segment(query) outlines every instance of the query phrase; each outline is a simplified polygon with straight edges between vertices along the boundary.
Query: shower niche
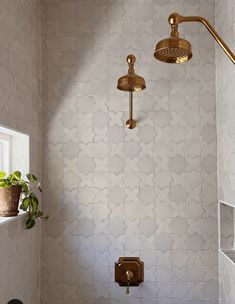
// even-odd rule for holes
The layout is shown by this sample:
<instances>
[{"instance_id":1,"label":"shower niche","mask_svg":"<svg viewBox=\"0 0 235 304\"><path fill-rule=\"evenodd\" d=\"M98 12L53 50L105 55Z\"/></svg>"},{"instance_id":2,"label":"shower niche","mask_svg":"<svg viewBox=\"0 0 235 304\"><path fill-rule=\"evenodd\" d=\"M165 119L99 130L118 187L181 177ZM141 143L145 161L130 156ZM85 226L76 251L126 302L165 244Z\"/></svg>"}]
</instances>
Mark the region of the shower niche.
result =
<instances>
[{"instance_id":1,"label":"shower niche","mask_svg":"<svg viewBox=\"0 0 235 304\"><path fill-rule=\"evenodd\" d=\"M222 202L220 202L220 247L221 251L225 254L235 263L235 207L226 203Z\"/></svg>"}]
</instances>

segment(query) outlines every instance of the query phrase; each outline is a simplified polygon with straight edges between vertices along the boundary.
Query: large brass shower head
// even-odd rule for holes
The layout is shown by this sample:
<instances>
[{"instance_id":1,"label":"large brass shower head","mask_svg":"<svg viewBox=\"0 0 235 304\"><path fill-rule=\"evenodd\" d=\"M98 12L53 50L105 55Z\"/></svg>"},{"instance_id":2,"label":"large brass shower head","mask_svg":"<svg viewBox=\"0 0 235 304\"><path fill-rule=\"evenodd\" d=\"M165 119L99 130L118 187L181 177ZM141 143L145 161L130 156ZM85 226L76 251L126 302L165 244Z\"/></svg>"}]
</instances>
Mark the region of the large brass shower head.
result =
<instances>
[{"instance_id":1,"label":"large brass shower head","mask_svg":"<svg viewBox=\"0 0 235 304\"><path fill-rule=\"evenodd\" d=\"M190 60L192 57L191 44L186 40L181 38L175 37L171 37L160 41L156 46L156 48L154 54L155 58L161 61L169 63L181 63Z\"/></svg>"},{"instance_id":2,"label":"large brass shower head","mask_svg":"<svg viewBox=\"0 0 235 304\"><path fill-rule=\"evenodd\" d=\"M188 61L192 58L192 54L191 45L188 41L179 37L178 27L179 23L186 22L201 22L205 26L234 64L235 62L235 56L234 54L219 35L211 25L205 18L198 16L182 16L176 13L174 13L169 16L168 20L170 24L171 28L171 37L160 41L157 45L154 53L154 57L159 60L164 62L171 63L180 63Z\"/></svg>"}]
</instances>

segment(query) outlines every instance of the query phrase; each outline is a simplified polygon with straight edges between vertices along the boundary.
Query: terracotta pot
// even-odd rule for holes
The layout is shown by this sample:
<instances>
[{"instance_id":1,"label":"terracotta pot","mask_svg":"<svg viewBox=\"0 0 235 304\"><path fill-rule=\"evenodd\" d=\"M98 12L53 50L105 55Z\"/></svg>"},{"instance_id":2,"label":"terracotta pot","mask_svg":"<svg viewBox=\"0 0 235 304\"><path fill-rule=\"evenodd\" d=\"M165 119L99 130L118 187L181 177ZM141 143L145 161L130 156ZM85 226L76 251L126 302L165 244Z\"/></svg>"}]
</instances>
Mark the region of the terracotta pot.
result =
<instances>
[{"instance_id":1,"label":"terracotta pot","mask_svg":"<svg viewBox=\"0 0 235 304\"><path fill-rule=\"evenodd\" d=\"M19 213L18 208L20 196L22 188L22 187L18 185L15 185L8 188L0 188L0 216L9 217L15 216Z\"/></svg>"}]
</instances>

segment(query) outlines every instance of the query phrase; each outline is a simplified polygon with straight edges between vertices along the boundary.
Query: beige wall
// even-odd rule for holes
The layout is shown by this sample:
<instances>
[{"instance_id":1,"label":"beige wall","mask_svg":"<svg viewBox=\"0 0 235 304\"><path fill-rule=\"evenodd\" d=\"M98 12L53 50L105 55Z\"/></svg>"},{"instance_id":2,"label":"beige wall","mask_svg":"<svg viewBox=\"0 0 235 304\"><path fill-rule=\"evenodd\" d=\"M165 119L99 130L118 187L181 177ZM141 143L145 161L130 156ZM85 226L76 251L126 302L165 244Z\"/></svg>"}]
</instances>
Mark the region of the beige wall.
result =
<instances>
[{"instance_id":1,"label":"beige wall","mask_svg":"<svg viewBox=\"0 0 235 304\"><path fill-rule=\"evenodd\" d=\"M218 177L219 199L235 206L235 152L234 148L235 144L234 136L235 132L234 123L234 106L235 94L234 90L235 84L235 71L233 63L226 57L219 47L216 47L216 87L217 109L217 119L218 141ZM233 0L227 0L222 2L217 0L216 5L216 23L218 30L233 51L235 48L235 32L234 25L235 19L234 15L235 9L235 5Z\"/></svg>"},{"instance_id":2,"label":"beige wall","mask_svg":"<svg viewBox=\"0 0 235 304\"><path fill-rule=\"evenodd\" d=\"M42 270L42 304L127 304L155 303L162 304L197 303L218 304L218 290L216 148L214 42L201 24L186 24L180 27L180 32L192 41L194 58L189 62L181 65L167 65L156 61L152 55L157 41L169 34L168 15L175 10L183 14L202 15L214 23L214 1L121 0L117 1L49 0L44 2L44 37L43 41L44 101L43 169L45 210L52 214L50 221L43 227ZM128 70L125 59L130 52L137 56L136 71L147 80L147 89L134 97L135 117L139 120L137 129L129 130L124 127L128 108L128 95L116 90L116 80ZM139 256L145 263L145 282L140 288L132 288L129 296L113 280L114 263L121 256Z\"/></svg>"},{"instance_id":3,"label":"beige wall","mask_svg":"<svg viewBox=\"0 0 235 304\"><path fill-rule=\"evenodd\" d=\"M235 123L234 125L235 117L235 70L234 65L224 54L222 50L216 46L216 90L217 112L217 127L218 167L218 189L219 193L218 197L219 201L223 201L235 207ZM234 52L235 49L235 2L232 0L217 1L216 2L216 28ZM220 290L221 304L230 304L235 302L235 264L224 255L221 252L219 256L220 280Z\"/></svg>"},{"instance_id":4,"label":"beige wall","mask_svg":"<svg viewBox=\"0 0 235 304\"><path fill-rule=\"evenodd\" d=\"M0 0L0 123L6 126L26 133L30 135L30 143L31 171L40 176L41 170L41 99L40 76L40 2L37 0ZM35 229L31 231L24 231L23 218L19 218L14 221L0 225L0 303L4 304L14 297L20 299L26 304L35 304L39 303L39 266L40 244L40 225Z\"/></svg>"}]
</instances>

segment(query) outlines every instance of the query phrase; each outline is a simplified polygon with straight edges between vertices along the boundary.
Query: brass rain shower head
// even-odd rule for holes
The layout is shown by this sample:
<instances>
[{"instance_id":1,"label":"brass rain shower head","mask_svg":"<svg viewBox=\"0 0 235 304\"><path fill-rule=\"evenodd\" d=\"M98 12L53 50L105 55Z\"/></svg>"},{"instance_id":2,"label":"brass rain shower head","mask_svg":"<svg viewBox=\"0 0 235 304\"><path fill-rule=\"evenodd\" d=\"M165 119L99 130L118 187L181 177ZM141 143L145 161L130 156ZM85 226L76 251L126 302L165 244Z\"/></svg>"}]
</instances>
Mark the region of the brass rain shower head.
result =
<instances>
[{"instance_id":1,"label":"brass rain shower head","mask_svg":"<svg viewBox=\"0 0 235 304\"><path fill-rule=\"evenodd\" d=\"M171 26L171 34L170 38L164 39L157 43L154 55L155 58L161 61L169 63L180 63L185 62L191 59L192 55L191 44L186 40L179 37L178 27L179 23L186 22L199 22L203 24L208 30L234 64L235 62L235 55L219 35L211 25L205 18L198 16L182 16L176 13L174 13L169 16L168 20Z\"/></svg>"},{"instance_id":2,"label":"brass rain shower head","mask_svg":"<svg viewBox=\"0 0 235 304\"><path fill-rule=\"evenodd\" d=\"M169 63L181 63L190 60L192 57L191 44L186 40L181 38L175 37L171 37L160 41L156 46L155 52L154 54L155 58L161 61Z\"/></svg>"},{"instance_id":3,"label":"brass rain shower head","mask_svg":"<svg viewBox=\"0 0 235 304\"><path fill-rule=\"evenodd\" d=\"M134 55L128 55L126 59L127 62L129 67L128 72L129 73L125 75L118 79L117 89L129 92L129 118L126 123L127 128L132 129L136 127L136 121L133 117L133 92L143 91L146 87L144 78L135 74L134 65L136 59Z\"/></svg>"}]
</instances>

